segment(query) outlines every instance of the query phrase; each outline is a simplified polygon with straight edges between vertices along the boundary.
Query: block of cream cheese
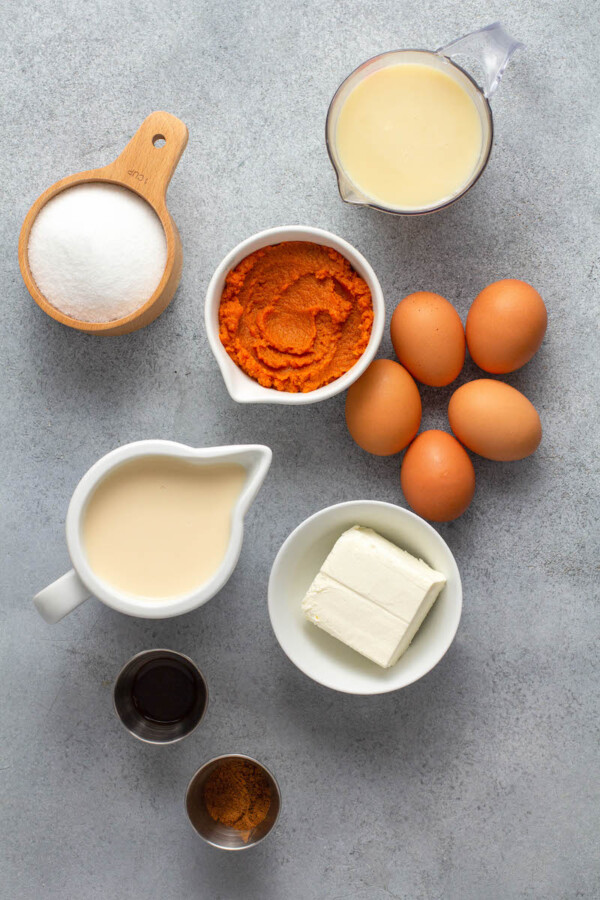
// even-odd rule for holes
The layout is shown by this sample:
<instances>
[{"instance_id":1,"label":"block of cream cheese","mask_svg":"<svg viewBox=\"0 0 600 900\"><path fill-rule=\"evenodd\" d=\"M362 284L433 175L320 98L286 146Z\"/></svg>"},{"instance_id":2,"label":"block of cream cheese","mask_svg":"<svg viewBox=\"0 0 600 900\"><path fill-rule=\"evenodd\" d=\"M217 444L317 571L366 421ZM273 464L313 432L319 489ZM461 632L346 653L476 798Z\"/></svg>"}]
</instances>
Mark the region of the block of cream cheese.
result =
<instances>
[{"instance_id":1,"label":"block of cream cheese","mask_svg":"<svg viewBox=\"0 0 600 900\"><path fill-rule=\"evenodd\" d=\"M353 526L339 538L310 587L302 603L302 609L308 620L384 668L393 665L406 650L446 582L445 576L368 528Z\"/></svg>"}]
</instances>

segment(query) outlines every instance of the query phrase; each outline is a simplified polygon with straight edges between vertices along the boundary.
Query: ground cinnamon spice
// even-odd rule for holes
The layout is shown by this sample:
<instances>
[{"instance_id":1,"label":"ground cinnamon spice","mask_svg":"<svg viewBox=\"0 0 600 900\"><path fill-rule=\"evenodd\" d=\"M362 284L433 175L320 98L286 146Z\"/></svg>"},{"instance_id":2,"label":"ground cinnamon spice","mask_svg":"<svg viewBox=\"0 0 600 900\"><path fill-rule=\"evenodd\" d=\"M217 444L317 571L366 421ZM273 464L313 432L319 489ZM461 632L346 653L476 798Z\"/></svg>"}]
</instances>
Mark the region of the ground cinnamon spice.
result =
<instances>
[{"instance_id":1,"label":"ground cinnamon spice","mask_svg":"<svg viewBox=\"0 0 600 900\"><path fill-rule=\"evenodd\" d=\"M258 766L248 760L238 759L228 759L215 768L208 778L204 788L204 799L208 812L214 820L243 832L248 832L243 839L248 840L250 831L265 819L271 803L271 788L268 778Z\"/></svg>"}]
</instances>

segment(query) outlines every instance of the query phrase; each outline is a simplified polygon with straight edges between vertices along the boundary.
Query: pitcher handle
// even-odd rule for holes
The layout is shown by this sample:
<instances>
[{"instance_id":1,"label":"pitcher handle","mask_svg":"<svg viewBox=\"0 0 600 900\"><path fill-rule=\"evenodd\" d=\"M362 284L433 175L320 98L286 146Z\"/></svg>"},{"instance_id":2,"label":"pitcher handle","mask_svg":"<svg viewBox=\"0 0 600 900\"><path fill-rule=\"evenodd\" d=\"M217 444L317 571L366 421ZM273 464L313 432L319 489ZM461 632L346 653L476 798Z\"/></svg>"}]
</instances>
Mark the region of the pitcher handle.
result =
<instances>
[{"instance_id":1,"label":"pitcher handle","mask_svg":"<svg viewBox=\"0 0 600 900\"><path fill-rule=\"evenodd\" d=\"M473 56L479 61L483 71L483 82L482 89L485 97L489 99L496 90L501 80L509 60L517 49L525 49L525 44L512 38L506 31L500 22L496 22L451 42L435 52L451 59L456 55L462 53Z\"/></svg>"},{"instance_id":2,"label":"pitcher handle","mask_svg":"<svg viewBox=\"0 0 600 900\"><path fill-rule=\"evenodd\" d=\"M71 570L38 593L34 598L34 605L44 620L51 625L56 623L86 600L90 595L88 590L74 570Z\"/></svg>"}]
</instances>

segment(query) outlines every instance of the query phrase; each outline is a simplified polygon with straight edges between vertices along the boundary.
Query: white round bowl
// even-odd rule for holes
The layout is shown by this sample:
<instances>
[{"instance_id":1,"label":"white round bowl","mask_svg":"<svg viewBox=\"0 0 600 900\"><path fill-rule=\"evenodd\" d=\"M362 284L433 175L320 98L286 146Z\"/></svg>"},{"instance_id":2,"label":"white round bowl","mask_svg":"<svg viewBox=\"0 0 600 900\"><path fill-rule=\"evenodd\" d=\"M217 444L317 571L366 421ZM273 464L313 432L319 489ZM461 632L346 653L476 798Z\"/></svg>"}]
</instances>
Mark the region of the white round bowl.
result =
<instances>
[{"instance_id":1,"label":"white round bowl","mask_svg":"<svg viewBox=\"0 0 600 900\"><path fill-rule=\"evenodd\" d=\"M269 614L276 637L287 656L305 674L322 685L346 693L368 695L388 692L407 686L425 675L441 660L453 641L460 620L462 605L462 588L458 568L449 547L432 526L408 510L385 502L360 500L327 507L304 521L287 538L276 557L271 571L268 593ZM334 544L343 532L354 525L369 527L445 575L447 582L408 649L394 666L383 669L306 620L301 609L301 600Z\"/></svg>"},{"instance_id":2,"label":"white round bowl","mask_svg":"<svg viewBox=\"0 0 600 900\"><path fill-rule=\"evenodd\" d=\"M243 241L227 254L216 270L208 287L205 304L205 324L209 344L220 369L230 396L239 403L309 404L327 399L347 389L365 370L377 353L383 334L385 319L385 305L380 284L372 268L363 255L346 241L327 231L306 226L284 226L265 230ZM261 248L285 241L309 241L333 248L343 255L368 285L372 296L374 318L369 342L363 354L351 369L330 384L307 393L292 393L264 387L245 373L229 356L220 340L218 315L221 298L227 274L247 256Z\"/></svg>"}]
</instances>

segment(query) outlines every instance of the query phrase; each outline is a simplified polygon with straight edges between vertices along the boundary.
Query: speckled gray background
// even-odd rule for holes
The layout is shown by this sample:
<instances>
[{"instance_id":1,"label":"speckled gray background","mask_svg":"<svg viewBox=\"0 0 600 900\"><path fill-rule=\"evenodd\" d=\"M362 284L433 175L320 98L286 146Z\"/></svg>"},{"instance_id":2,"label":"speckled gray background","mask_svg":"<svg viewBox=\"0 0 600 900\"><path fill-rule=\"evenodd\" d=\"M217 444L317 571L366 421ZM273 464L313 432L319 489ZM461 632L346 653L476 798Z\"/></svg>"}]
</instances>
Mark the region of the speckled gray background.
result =
<instances>
[{"instance_id":1,"label":"speckled gray background","mask_svg":"<svg viewBox=\"0 0 600 900\"><path fill-rule=\"evenodd\" d=\"M598 635L596 466L598 217L597 31L590 3L381 0L374 2L91 2L22 0L5 4L0 73L2 97L2 461L2 745L0 759L3 898L214 900L474 900L599 898L597 712L596 704ZM265 227L298 222L332 229L364 251L380 277L390 314L399 298L418 288L442 292L465 317L471 300L489 281L510 275L533 282L547 302L551 322L542 350L526 368L506 379L528 395L542 414L545 440L534 458L510 465L476 459L477 496L466 516L440 529L456 555L464 581L464 613L456 641L442 663L422 681L396 694L365 699L339 695L313 684L286 660L269 627L265 592L271 563L284 536L307 515L337 500L371 497L402 503L398 459L367 458L347 437L342 398L304 409L240 407L229 399L207 345L202 322L203 295L215 265L236 242ZM274 450L273 467L250 517L240 563L228 586L207 607L180 619L151 623L124 617L91 600L61 624L48 627L33 610L31 595L69 567L62 527L70 493L91 462L120 443L153 436L197 444L267 442ZM433 47L498 18L529 47L510 67L493 104L497 136L490 167L469 197L434 217L403 220L342 206L323 144L326 104L343 77L363 59L396 46ZM47 319L26 294L17 265L17 236L28 206L45 187L67 174L113 159L149 111L171 110L189 125L190 141L170 189L169 204L184 239L185 264L181 286L171 308L148 329L123 339L94 339L68 330ZM185 819L182 795L193 770L212 754L245 750L271 766L281 783L285 808L275 834L255 851L229 856L201 844ZM157 644L183 650L199 662L208 680L213 701L201 730L180 745L169 749L141 746L122 729L111 710L111 682L129 655ZM444 426L449 389L424 391L424 426ZM380 352L391 355L387 332Z\"/></svg>"}]
</instances>

